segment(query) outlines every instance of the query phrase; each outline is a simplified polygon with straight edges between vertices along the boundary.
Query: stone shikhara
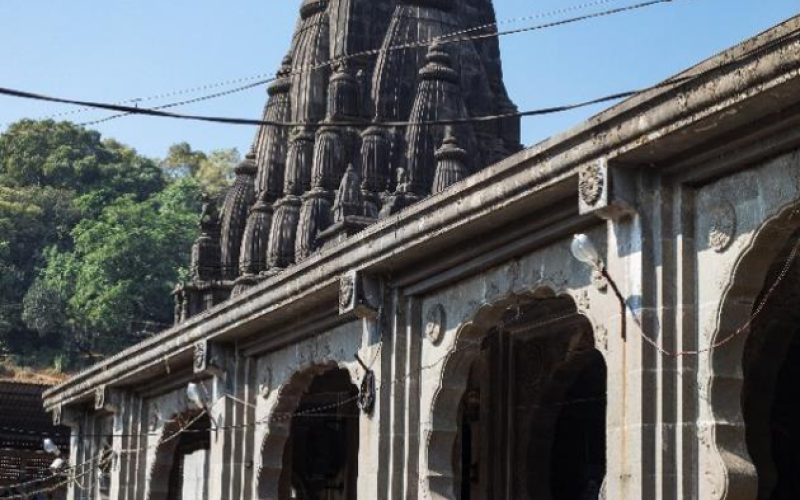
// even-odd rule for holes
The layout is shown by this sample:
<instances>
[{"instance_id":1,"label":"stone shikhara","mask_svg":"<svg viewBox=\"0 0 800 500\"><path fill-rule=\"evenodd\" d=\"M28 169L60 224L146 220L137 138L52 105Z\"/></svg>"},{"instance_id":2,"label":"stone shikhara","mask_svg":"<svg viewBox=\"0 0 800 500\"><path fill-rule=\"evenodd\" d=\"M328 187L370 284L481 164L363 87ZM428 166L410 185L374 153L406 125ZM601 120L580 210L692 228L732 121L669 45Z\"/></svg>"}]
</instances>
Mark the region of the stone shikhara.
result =
<instances>
[{"instance_id":1,"label":"stone shikhara","mask_svg":"<svg viewBox=\"0 0 800 500\"><path fill-rule=\"evenodd\" d=\"M800 223L800 166L797 131L800 46L793 37L800 23L795 18L749 42L747 59L738 47L693 69L696 79L646 92L553 139L520 152L518 118L446 127L413 125L401 130L374 124L391 120L425 121L507 113L515 109L505 92L496 39L430 44L319 65L347 54L421 41L494 20L490 0L304 0L293 45L269 90L264 119L306 124L292 129L264 125L223 203L205 200L201 235L192 250L192 279L176 288L176 326L46 392L45 406L73 429L72 463L90 460L107 440L119 452L107 488L73 488L71 499L181 499L180 470L200 471L200 495L210 499L332 498L338 500L586 498L629 499L752 499L778 485L773 458L753 435L767 435L774 417L752 409L771 407L765 395L785 393L777 367L796 352L781 332L796 322L792 300L800 294L792 249ZM587 233L599 250L608 273L627 297L625 316L606 279L570 256L570 240L575 232ZM660 355L642 336L669 352L698 350L730 338L723 346L698 355ZM185 398L189 381L201 387L208 416ZM780 103L781 114L763 103Z\"/></svg>"}]
</instances>

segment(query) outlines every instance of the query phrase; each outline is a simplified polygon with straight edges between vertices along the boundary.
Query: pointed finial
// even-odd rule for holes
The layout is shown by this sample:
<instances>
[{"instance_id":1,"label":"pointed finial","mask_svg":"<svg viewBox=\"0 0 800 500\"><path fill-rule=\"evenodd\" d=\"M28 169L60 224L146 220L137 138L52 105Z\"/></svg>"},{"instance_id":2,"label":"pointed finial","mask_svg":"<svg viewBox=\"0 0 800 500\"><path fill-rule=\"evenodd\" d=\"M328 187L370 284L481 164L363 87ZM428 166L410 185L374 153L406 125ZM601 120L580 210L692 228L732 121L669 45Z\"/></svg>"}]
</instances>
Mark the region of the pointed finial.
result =
<instances>
[{"instance_id":1,"label":"pointed finial","mask_svg":"<svg viewBox=\"0 0 800 500\"><path fill-rule=\"evenodd\" d=\"M443 42L440 38L437 38L429 45L426 57L426 64L420 71L420 76L424 79L430 79L443 80L455 83L459 82L459 76L453 68L452 59Z\"/></svg>"}]
</instances>

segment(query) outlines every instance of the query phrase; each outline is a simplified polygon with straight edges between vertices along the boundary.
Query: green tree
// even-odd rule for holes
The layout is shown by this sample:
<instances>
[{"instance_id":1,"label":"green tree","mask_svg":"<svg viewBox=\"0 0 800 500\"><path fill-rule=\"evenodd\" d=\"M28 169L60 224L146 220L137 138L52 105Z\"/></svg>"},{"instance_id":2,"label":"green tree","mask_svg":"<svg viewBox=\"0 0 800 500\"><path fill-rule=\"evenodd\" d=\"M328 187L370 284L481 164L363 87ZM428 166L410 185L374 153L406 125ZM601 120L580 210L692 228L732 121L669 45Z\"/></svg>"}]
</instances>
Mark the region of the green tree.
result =
<instances>
[{"instance_id":1,"label":"green tree","mask_svg":"<svg viewBox=\"0 0 800 500\"><path fill-rule=\"evenodd\" d=\"M81 215L74 205L72 191L50 188L39 188L31 187L11 188L0 186L0 344L14 351L28 351L32 345L26 333L25 324L21 316L25 293L36 277L39 268L44 262L42 249L48 246L61 246Z\"/></svg>"},{"instance_id":2,"label":"green tree","mask_svg":"<svg viewBox=\"0 0 800 500\"><path fill-rule=\"evenodd\" d=\"M71 329L70 334L84 346L84 350L102 353L112 352L131 343L139 331L158 331L172 322L173 310L170 294L181 269L188 264L190 247L197 235L201 186L194 178L184 178L171 183L165 190L144 201L138 201L132 196L123 196L105 207L98 218L82 220L73 231L74 249L68 253L48 252L48 262L41 276L47 290L54 290L56 296L66 299L66 317ZM37 292L45 299L53 300L50 294ZM40 303L32 298L32 307L40 307Z\"/></svg>"},{"instance_id":3,"label":"green tree","mask_svg":"<svg viewBox=\"0 0 800 500\"><path fill-rule=\"evenodd\" d=\"M169 149L167 156L161 163L162 169L172 178L192 177L198 180L206 191L212 195L217 196L228 188L233 181L235 167L241 161L241 157L237 149L222 149L214 150L207 154L201 151L195 151L187 142L173 144Z\"/></svg>"},{"instance_id":4,"label":"green tree","mask_svg":"<svg viewBox=\"0 0 800 500\"><path fill-rule=\"evenodd\" d=\"M71 252L73 245L73 231L79 221L98 217L107 205L122 197L143 201L164 190L168 181L156 162L138 155L135 150L111 139L103 139L99 133L65 122L22 120L9 127L0 137L0 348L18 356L23 363L41 361L31 354L62 347L68 327L67 312L68 296L37 277L45 264Z\"/></svg>"},{"instance_id":5,"label":"green tree","mask_svg":"<svg viewBox=\"0 0 800 500\"><path fill-rule=\"evenodd\" d=\"M68 122L22 120L10 126L0 137L0 180L4 185L16 187L34 186L66 189L82 194L99 191L106 193L106 200L124 194L132 194L142 200L163 189L165 182L163 174L155 162L139 155L133 150L113 140L103 140L98 132L86 129Z\"/></svg>"}]
</instances>

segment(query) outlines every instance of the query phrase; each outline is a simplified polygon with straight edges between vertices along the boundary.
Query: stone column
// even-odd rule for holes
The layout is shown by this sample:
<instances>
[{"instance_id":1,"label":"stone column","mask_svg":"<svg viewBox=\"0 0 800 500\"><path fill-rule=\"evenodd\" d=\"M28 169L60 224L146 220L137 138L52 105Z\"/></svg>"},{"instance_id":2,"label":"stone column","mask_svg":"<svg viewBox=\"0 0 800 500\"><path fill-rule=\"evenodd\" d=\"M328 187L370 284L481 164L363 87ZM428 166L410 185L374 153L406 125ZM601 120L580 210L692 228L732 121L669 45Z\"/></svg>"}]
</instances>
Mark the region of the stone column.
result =
<instances>
[{"instance_id":1,"label":"stone column","mask_svg":"<svg viewBox=\"0 0 800 500\"><path fill-rule=\"evenodd\" d=\"M113 411L113 438L112 447L115 454L111 475L110 498L117 500L135 500L136 482L137 484L136 469L140 454L145 452L139 449L139 441L137 437L140 432L148 432L141 425L141 399L136 395L126 391L107 390L107 396L111 401L105 406Z\"/></svg>"},{"instance_id":2,"label":"stone column","mask_svg":"<svg viewBox=\"0 0 800 500\"><path fill-rule=\"evenodd\" d=\"M208 500L223 500L235 498L248 498L245 494L252 494L253 447L254 433L253 425L256 390L251 381L254 368L251 360L236 353L233 347L205 342L201 342L195 345L194 369L197 376L210 376L211 380L210 400L211 434L211 447L209 455L208 490Z\"/></svg>"},{"instance_id":3,"label":"stone column","mask_svg":"<svg viewBox=\"0 0 800 500\"><path fill-rule=\"evenodd\" d=\"M76 410L59 406L53 412L53 420L54 426L67 426L70 430L69 463L71 467L82 462L81 430L82 415ZM77 492L74 485L69 485L66 496L67 500L77 500Z\"/></svg>"}]
</instances>

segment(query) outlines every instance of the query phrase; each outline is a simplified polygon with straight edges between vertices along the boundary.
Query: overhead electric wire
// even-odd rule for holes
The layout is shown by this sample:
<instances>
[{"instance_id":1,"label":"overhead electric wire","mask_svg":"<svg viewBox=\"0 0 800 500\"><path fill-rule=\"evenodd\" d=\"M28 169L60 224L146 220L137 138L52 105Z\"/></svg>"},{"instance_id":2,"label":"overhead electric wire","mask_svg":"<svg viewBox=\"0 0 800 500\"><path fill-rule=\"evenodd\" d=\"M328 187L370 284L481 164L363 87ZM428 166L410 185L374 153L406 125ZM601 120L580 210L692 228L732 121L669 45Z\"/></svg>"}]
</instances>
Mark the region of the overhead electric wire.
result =
<instances>
[{"instance_id":1,"label":"overhead electric wire","mask_svg":"<svg viewBox=\"0 0 800 500\"><path fill-rule=\"evenodd\" d=\"M297 122L285 122L174 113L151 109L132 108L109 105L104 103L86 103L28 93L21 95L21 91L0 88L0 95L10 90L17 97L51 100L77 105L90 104L97 108L123 111L127 114L137 114L169 118L237 125L289 127L331 127L335 126L348 127L360 125L371 125L389 127L400 127L416 125L447 125L500 120L505 118L540 116L564 112L631 97L647 92L694 81L713 73L722 71L771 48L792 41L797 41L800 29L795 29L761 47L755 48L708 69L695 73L678 76L652 86L608 95L575 103L496 115L419 122L405 121L388 121L384 122L367 120L348 122L319 122L315 123ZM670 2L675 0L660 0Z\"/></svg>"},{"instance_id":2,"label":"overhead electric wire","mask_svg":"<svg viewBox=\"0 0 800 500\"><path fill-rule=\"evenodd\" d=\"M498 31L465 37L460 35L471 32L483 30L498 25L493 23L456 31L427 39L398 45L367 50L341 56L316 64L292 68L291 72L280 77L286 78L307 72L320 70L351 59L360 58L396 51L428 47L437 42L444 45L474 41L542 30L642 9L661 4L671 3L678 0L651 0L648 1L604 11L552 22L505 31ZM148 109L157 111L205 101L237 93L275 81L279 77L274 77L218 93L154 107ZM80 123L84 126L91 126L128 116L139 114L131 110L141 109L137 107L128 107L125 111L114 109L104 108L109 110L120 111L119 114L96 120ZM87 105L86 109L96 107ZM608 2L597 2L600 4Z\"/></svg>"},{"instance_id":3,"label":"overhead electric wire","mask_svg":"<svg viewBox=\"0 0 800 500\"><path fill-rule=\"evenodd\" d=\"M261 86L274 80L271 74L263 74L243 77L177 90L164 92L144 97L131 98L115 102L115 104L134 104L194 93L201 91L257 80L253 85L246 85L201 98L204 100L211 99ZM502 19L497 21L448 33L448 37L460 35L476 31L504 25L545 18L618 2L621 0L598 0L574 5L539 13ZM44 116L40 119L54 119L84 113L93 109L91 108L82 108ZM88 124L99 123L110 121L113 117L88 122ZM188 100L175 105L189 104L196 101Z\"/></svg>"},{"instance_id":4,"label":"overhead electric wire","mask_svg":"<svg viewBox=\"0 0 800 500\"><path fill-rule=\"evenodd\" d=\"M351 127L361 125L369 125L385 127L432 126L452 125L500 120L509 118L538 116L559 113L635 96L644 92L681 83L697 78L697 76L688 76L674 79L649 87L612 94L581 102L531 110L493 115L424 121L356 121L305 123L307 122L282 122L265 120L176 113L144 108L135 108L107 103L75 100L45 95L14 89L0 87L0 95L35 100L75 105L122 112L128 114L233 125L288 127Z\"/></svg>"}]
</instances>

